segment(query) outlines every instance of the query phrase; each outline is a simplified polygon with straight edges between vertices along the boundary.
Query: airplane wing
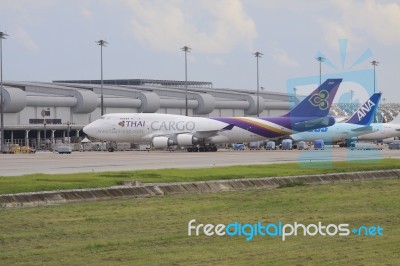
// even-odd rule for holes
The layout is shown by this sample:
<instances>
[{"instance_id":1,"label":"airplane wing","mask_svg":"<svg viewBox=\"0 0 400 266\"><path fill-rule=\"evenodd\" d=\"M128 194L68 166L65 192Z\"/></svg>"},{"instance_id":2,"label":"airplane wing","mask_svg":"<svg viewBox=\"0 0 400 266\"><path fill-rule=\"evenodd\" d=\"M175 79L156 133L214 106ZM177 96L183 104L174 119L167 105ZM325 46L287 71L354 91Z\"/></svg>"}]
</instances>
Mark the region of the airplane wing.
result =
<instances>
[{"instance_id":1,"label":"airplane wing","mask_svg":"<svg viewBox=\"0 0 400 266\"><path fill-rule=\"evenodd\" d=\"M299 122L293 124L293 129L297 131L305 131L309 128L314 128L318 126L323 127L329 126L330 118L331 117L321 117L319 118L313 119L305 121Z\"/></svg>"},{"instance_id":2,"label":"airplane wing","mask_svg":"<svg viewBox=\"0 0 400 266\"><path fill-rule=\"evenodd\" d=\"M206 138L211 137L216 135L220 132L228 130L232 130L235 125L236 124L229 124L229 125L221 129L216 129L204 130L194 131L196 132L191 132L193 135L194 136L198 138Z\"/></svg>"},{"instance_id":3,"label":"airplane wing","mask_svg":"<svg viewBox=\"0 0 400 266\"><path fill-rule=\"evenodd\" d=\"M353 131L357 132L366 131L370 132L374 131L372 127L373 126L363 126L365 127L360 127L350 130ZM375 131L377 131L376 129Z\"/></svg>"},{"instance_id":4,"label":"airplane wing","mask_svg":"<svg viewBox=\"0 0 400 266\"><path fill-rule=\"evenodd\" d=\"M173 133L161 131L154 132L146 136L145 138L150 139L154 138L155 137L162 137L160 136L169 137L175 139L177 135L184 134L190 134L198 138L206 138L218 135L219 132L222 132L228 130L232 130L235 125L236 124L229 124L229 125L219 129L211 129L213 128L208 129L192 131L182 131Z\"/></svg>"}]
</instances>

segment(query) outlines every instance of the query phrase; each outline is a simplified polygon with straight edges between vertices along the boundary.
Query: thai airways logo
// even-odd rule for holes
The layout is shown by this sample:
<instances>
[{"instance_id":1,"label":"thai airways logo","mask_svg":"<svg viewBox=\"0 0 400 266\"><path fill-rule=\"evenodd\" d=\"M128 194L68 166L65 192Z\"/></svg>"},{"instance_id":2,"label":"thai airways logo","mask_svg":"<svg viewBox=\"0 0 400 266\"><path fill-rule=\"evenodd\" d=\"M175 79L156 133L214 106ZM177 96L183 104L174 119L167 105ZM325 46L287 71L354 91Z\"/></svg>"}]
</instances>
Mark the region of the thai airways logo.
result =
<instances>
[{"instance_id":1,"label":"thai airways logo","mask_svg":"<svg viewBox=\"0 0 400 266\"><path fill-rule=\"evenodd\" d=\"M309 101L312 105L317 107L321 110L324 110L328 109L329 105L328 100L329 95L328 91L324 90L322 90L317 94L315 94L310 97Z\"/></svg>"},{"instance_id":2,"label":"thai airways logo","mask_svg":"<svg viewBox=\"0 0 400 266\"><path fill-rule=\"evenodd\" d=\"M124 127L125 125L125 121L120 121L118 124L119 126Z\"/></svg>"},{"instance_id":3,"label":"thai airways logo","mask_svg":"<svg viewBox=\"0 0 400 266\"><path fill-rule=\"evenodd\" d=\"M357 110L358 119L360 122L362 118L363 119L366 116L373 106L375 106L375 105L371 100L367 100L369 101L365 103L362 107Z\"/></svg>"}]
</instances>

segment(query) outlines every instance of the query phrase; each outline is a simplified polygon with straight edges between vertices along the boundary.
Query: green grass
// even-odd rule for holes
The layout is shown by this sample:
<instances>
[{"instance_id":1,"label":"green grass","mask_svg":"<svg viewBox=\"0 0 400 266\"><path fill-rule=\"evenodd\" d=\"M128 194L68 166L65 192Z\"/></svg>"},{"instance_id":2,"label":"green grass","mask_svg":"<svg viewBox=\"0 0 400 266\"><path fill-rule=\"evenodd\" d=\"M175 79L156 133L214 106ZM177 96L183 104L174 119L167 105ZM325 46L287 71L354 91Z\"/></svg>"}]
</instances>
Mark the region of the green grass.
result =
<instances>
[{"instance_id":1,"label":"green grass","mask_svg":"<svg viewBox=\"0 0 400 266\"><path fill-rule=\"evenodd\" d=\"M0 210L0 265L183 265L266 265L398 265L400 258L400 179L364 182L308 186L297 186L278 189L215 193L199 195L181 195L142 199L120 200L18 209ZM321 222L325 224L349 223L351 227L365 225L379 225L384 228L384 236L370 237L362 237L351 235L347 237L300 236L290 237L284 242L279 238L263 237L257 236L251 241L246 241L243 237L187 236L187 222L192 219L197 219L196 224L201 223L225 224L236 221L243 223L253 223L258 221L292 223L297 222L307 224Z\"/></svg>"},{"instance_id":2,"label":"green grass","mask_svg":"<svg viewBox=\"0 0 400 266\"><path fill-rule=\"evenodd\" d=\"M384 169L398 169L400 164L400 159L382 159L353 162L331 162L327 168L325 163L291 163L260 165L237 166L206 168L192 169L172 169L150 170L144 170L121 172L88 173L55 175L41 174L6 177L0 177L0 194L65 189L97 187L105 187L120 184L122 180L130 180L134 179L139 180L143 183L166 182L197 181L202 181L222 179L251 178L298 175L333 173L353 171L362 171Z\"/></svg>"}]
</instances>

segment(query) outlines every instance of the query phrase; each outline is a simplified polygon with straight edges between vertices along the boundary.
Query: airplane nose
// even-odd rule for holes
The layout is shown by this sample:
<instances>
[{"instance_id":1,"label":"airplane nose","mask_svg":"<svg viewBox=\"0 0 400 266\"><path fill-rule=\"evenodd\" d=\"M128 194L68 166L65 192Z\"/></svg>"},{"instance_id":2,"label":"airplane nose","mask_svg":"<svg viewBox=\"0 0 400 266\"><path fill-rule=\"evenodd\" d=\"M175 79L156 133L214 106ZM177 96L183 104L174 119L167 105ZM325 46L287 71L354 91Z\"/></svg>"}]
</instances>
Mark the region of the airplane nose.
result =
<instances>
[{"instance_id":1,"label":"airplane nose","mask_svg":"<svg viewBox=\"0 0 400 266\"><path fill-rule=\"evenodd\" d=\"M87 125L83 128L83 132L87 135L92 136L94 136L95 132L95 128L93 124L93 123Z\"/></svg>"}]
</instances>

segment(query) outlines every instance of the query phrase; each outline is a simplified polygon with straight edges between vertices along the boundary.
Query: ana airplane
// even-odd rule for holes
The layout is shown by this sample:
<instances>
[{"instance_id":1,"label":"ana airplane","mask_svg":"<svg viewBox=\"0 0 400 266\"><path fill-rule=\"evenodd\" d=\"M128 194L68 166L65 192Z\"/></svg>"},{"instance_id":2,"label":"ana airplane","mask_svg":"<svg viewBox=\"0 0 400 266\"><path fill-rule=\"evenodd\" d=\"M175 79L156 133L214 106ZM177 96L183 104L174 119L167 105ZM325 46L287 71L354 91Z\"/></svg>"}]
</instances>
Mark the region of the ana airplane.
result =
<instances>
[{"instance_id":1,"label":"ana airplane","mask_svg":"<svg viewBox=\"0 0 400 266\"><path fill-rule=\"evenodd\" d=\"M326 143L334 143L354 138L364 134L371 133L374 129L370 125L373 120L375 114L381 97L381 93L374 93L346 122L340 123L336 123L332 126L311 130L304 132L293 134L291 136L292 139L296 141L311 141L321 139Z\"/></svg>"},{"instance_id":2,"label":"ana airplane","mask_svg":"<svg viewBox=\"0 0 400 266\"><path fill-rule=\"evenodd\" d=\"M279 117L257 118L253 117L209 118L153 113L117 113L104 115L99 119L84 127L83 131L88 135L97 139L115 142L129 142L139 144L152 144L154 148L165 148L175 145L186 146L188 151L216 151L217 149L214 144L224 143L251 142L288 135L296 132L300 132L333 125L335 121L333 117L327 117L330 107L342 79L328 79L287 114Z\"/></svg>"},{"instance_id":3,"label":"ana airplane","mask_svg":"<svg viewBox=\"0 0 400 266\"><path fill-rule=\"evenodd\" d=\"M389 123L371 123L371 127L373 128L373 132L368 134L362 135L357 138L357 140L377 141L381 141L386 143L391 142L396 138L400 137L400 114L398 114L396 118L392 121Z\"/></svg>"}]
</instances>

